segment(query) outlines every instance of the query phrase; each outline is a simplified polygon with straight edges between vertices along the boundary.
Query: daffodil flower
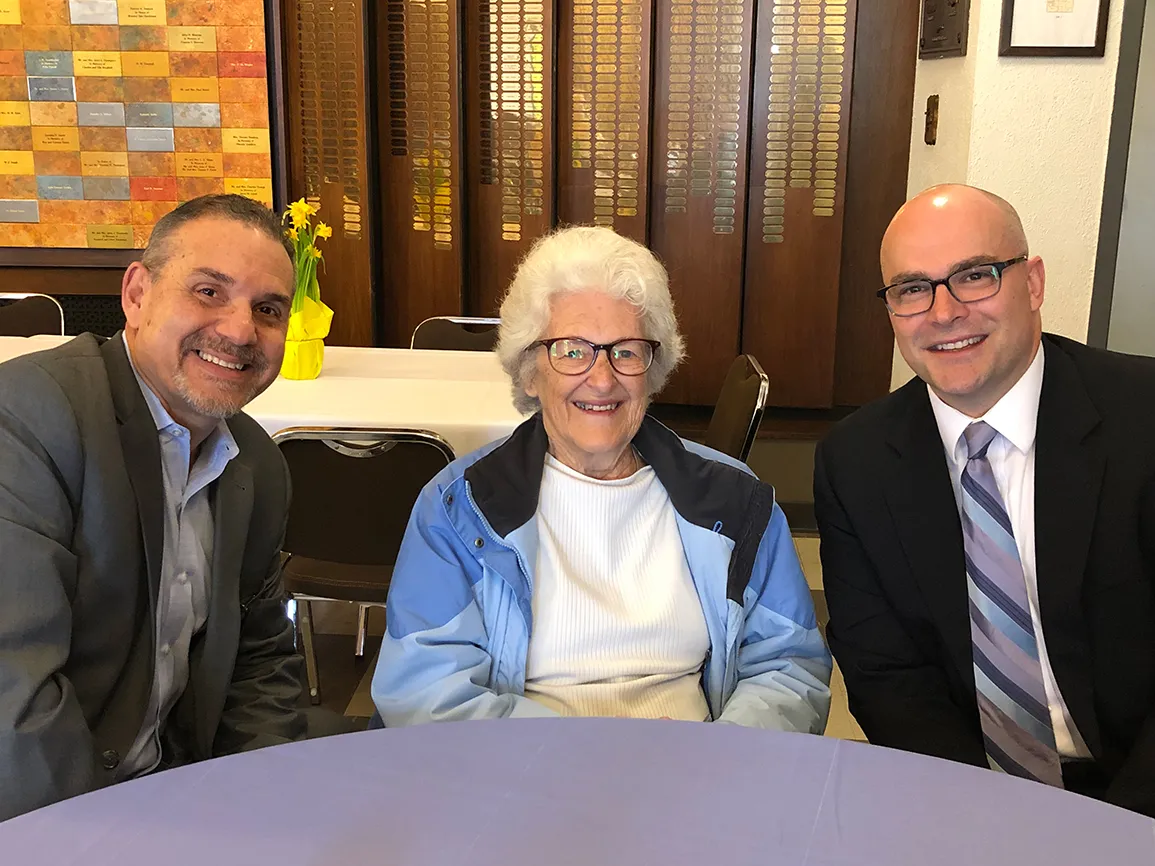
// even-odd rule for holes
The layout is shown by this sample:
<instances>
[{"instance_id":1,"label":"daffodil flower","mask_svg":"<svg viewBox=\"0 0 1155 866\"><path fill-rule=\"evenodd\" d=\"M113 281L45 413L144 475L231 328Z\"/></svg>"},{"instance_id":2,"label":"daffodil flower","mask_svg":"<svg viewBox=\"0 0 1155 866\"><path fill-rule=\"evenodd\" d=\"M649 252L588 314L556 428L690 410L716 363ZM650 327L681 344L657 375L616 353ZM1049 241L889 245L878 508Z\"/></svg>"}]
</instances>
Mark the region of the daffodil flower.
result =
<instances>
[{"instance_id":1,"label":"daffodil flower","mask_svg":"<svg viewBox=\"0 0 1155 866\"><path fill-rule=\"evenodd\" d=\"M292 241L296 242L299 238L298 232L296 228L291 228L287 231L287 235Z\"/></svg>"},{"instance_id":2,"label":"daffodil flower","mask_svg":"<svg viewBox=\"0 0 1155 866\"><path fill-rule=\"evenodd\" d=\"M308 225L308 217L317 210L302 199L291 204L289 208L289 215L294 229L302 229Z\"/></svg>"},{"instance_id":3,"label":"daffodil flower","mask_svg":"<svg viewBox=\"0 0 1155 866\"><path fill-rule=\"evenodd\" d=\"M322 259L322 254L321 250L320 250L315 247L309 247L310 251L315 259Z\"/></svg>"},{"instance_id":4,"label":"daffodil flower","mask_svg":"<svg viewBox=\"0 0 1155 866\"><path fill-rule=\"evenodd\" d=\"M317 238L328 239L332 237L333 232L332 228L323 222L319 222L315 233Z\"/></svg>"}]
</instances>

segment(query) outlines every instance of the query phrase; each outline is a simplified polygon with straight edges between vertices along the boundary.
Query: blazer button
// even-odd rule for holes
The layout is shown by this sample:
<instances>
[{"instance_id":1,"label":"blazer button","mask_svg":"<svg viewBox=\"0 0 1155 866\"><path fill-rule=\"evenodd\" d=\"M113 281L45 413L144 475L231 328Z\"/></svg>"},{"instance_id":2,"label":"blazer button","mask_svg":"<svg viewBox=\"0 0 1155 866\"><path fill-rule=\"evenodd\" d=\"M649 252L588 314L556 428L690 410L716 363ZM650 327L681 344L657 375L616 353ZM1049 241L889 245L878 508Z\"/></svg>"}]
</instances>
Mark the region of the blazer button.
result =
<instances>
[{"instance_id":1,"label":"blazer button","mask_svg":"<svg viewBox=\"0 0 1155 866\"><path fill-rule=\"evenodd\" d=\"M110 771L116 769L119 765L121 759L119 753L115 750L110 749L102 752L102 765L104 769Z\"/></svg>"}]
</instances>

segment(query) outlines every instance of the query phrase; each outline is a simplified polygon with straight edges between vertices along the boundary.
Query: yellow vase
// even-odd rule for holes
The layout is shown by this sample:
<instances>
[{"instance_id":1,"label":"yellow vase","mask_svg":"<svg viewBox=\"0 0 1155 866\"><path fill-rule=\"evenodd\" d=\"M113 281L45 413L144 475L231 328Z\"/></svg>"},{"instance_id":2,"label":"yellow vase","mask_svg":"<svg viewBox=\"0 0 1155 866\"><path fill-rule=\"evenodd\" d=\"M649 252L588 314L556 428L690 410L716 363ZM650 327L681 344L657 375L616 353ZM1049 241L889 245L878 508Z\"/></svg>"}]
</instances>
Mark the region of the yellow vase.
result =
<instances>
[{"instance_id":1,"label":"yellow vase","mask_svg":"<svg viewBox=\"0 0 1155 866\"><path fill-rule=\"evenodd\" d=\"M324 341L319 338L309 340L287 340L281 374L285 378L299 380L318 378L323 364L324 346Z\"/></svg>"},{"instance_id":2,"label":"yellow vase","mask_svg":"<svg viewBox=\"0 0 1155 866\"><path fill-rule=\"evenodd\" d=\"M324 337L328 335L333 313L324 303L306 297L298 310L290 315L284 358L280 374L285 378L301 380L318 378L322 368L324 351Z\"/></svg>"}]
</instances>

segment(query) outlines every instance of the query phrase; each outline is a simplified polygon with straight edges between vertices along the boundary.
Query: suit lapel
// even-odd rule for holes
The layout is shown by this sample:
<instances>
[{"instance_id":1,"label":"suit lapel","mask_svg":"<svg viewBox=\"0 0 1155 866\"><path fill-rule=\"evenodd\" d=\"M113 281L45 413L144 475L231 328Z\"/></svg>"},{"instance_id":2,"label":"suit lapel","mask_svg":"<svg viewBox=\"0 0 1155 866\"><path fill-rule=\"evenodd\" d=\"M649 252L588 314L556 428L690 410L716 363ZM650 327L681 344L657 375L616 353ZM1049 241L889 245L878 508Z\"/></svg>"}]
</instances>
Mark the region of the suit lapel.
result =
<instances>
[{"instance_id":1,"label":"suit lapel","mask_svg":"<svg viewBox=\"0 0 1155 866\"><path fill-rule=\"evenodd\" d=\"M1091 651L1082 595L1083 580L1107 453L1098 429L1101 417L1087 394L1072 360L1052 343L1044 339L1045 363L1036 437L1035 494L1036 567L1040 612L1049 660L1061 692L1083 739L1094 754L1100 753L1100 740L1094 703Z\"/></svg>"},{"instance_id":2,"label":"suit lapel","mask_svg":"<svg viewBox=\"0 0 1155 866\"><path fill-rule=\"evenodd\" d=\"M253 504L253 482L252 473L242 454L231 460L216 485L211 499L214 522L214 546L212 562L210 607L203 639L198 641L190 659L190 684L195 695L197 743L204 757L211 757L212 741L225 700L230 676L236 659L241 612L240 578Z\"/></svg>"},{"instance_id":3,"label":"suit lapel","mask_svg":"<svg viewBox=\"0 0 1155 866\"><path fill-rule=\"evenodd\" d=\"M134 494L141 526L148 580L150 611L155 618L163 550L164 530L163 514L164 496L160 448L156 425L127 356L122 336L120 332L101 346L108 375L126 468Z\"/></svg>"},{"instance_id":4,"label":"suit lapel","mask_svg":"<svg viewBox=\"0 0 1155 866\"><path fill-rule=\"evenodd\" d=\"M917 585L943 638L948 653L963 679L973 687L972 652L961 526L943 446L923 381L917 379L903 388L890 428L889 442L893 452L895 465L887 475L886 497L902 547Z\"/></svg>"}]
</instances>

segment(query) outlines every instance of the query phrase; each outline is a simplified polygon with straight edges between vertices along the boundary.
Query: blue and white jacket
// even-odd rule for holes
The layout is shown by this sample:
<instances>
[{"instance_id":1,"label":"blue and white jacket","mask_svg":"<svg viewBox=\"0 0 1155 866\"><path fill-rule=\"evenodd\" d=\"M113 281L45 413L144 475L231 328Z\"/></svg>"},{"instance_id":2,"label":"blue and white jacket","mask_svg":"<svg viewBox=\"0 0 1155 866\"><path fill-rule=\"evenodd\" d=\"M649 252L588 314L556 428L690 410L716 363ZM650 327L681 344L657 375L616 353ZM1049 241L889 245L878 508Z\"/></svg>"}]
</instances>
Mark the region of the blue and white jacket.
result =
<instances>
[{"instance_id":1,"label":"blue and white jacket","mask_svg":"<svg viewBox=\"0 0 1155 866\"><path fill-rule=\"evenodd\" d=\"M455 461L427 484L415 504L394 570L387 606L387 627L372 685L372 697L387 727L434 721L554 715L552 711L524 696L528 646L533 627L531 599L538 544L535 516L548 441L539 413L521 424L510 436ZM757 479L747 467L715 451L681 439L647 415L633 443L670 495L691 575L704 611L710 643L702 684L713 720L780 730L823 733L829 709L831 657L819 633L812 602L783 514L774 501L773 489Z\"/></svg>"}]
</instances>

